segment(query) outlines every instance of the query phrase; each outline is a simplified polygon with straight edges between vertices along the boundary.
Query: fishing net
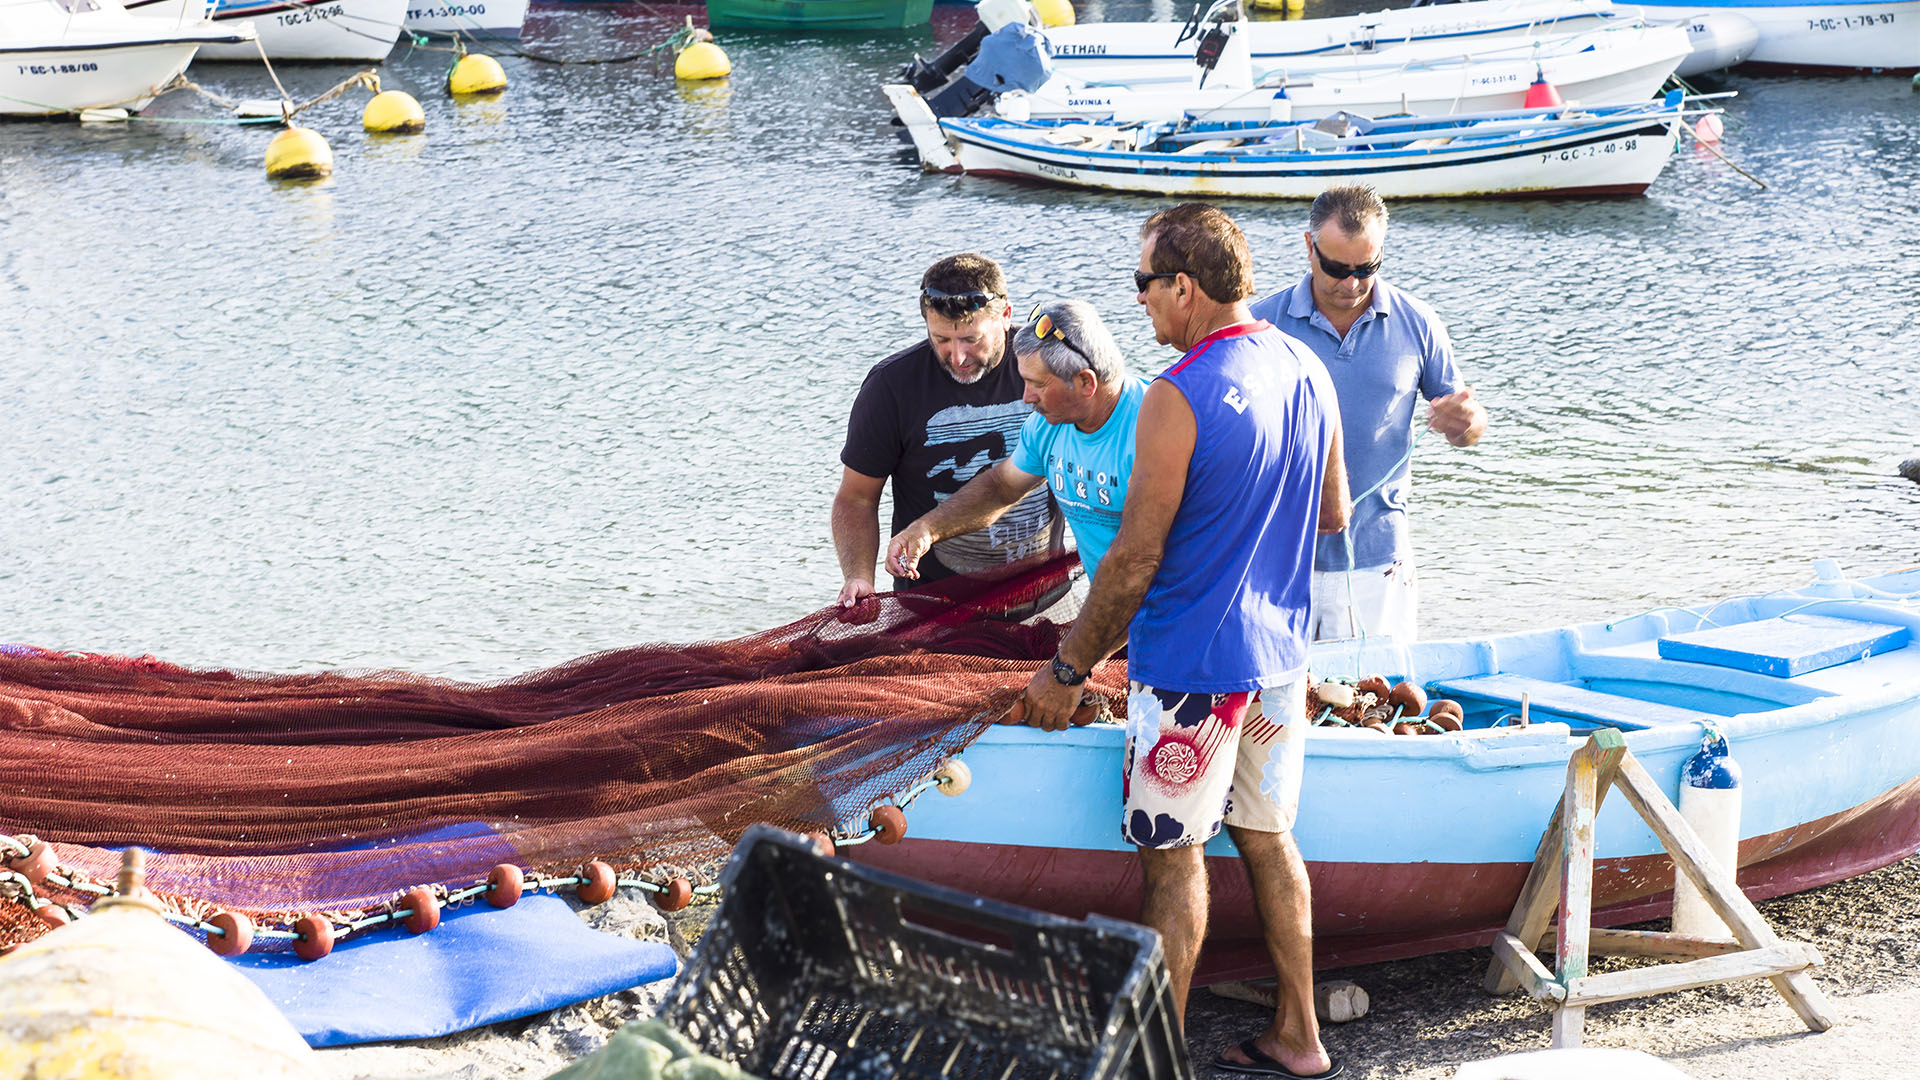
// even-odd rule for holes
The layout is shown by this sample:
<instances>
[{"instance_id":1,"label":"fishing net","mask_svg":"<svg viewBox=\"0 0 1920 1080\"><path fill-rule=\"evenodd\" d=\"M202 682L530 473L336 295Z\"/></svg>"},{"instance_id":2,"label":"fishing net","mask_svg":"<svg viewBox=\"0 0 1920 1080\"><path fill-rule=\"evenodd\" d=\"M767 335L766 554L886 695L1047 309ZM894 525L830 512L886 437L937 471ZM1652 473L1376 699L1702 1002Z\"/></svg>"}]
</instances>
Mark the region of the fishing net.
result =
<instances>
[{"instance_id":1,"label":"fishing net","mask_svg":"<svg viewBox=\"0 0 1920 1080\"><path fill-rule=\"evenodd\" d=\"M760 821L802 831L858 832L874 806L894 801L1005 714L1038 661L1051 657L1073 605L1070 595L1040 617L1030 613L1060 597L1078 571L1071 555L985 579L968 578L869 599L851 611L823 610L785 626L732 641L621 648L493 684L459 683L396 672L273 675L190 669L156 660L0 646L0 833L48 840L63 872L109 878L125 845L148 848L147 885L184 913L241 910L272 926L318 910L346 922L418 884L468 885L502 862L564 875L597 858L626 873L708 880L747 825ZM40 923L22 905L0 903L0 947L37 935ZM1118 696L1125 666L1113 662L1094 674L1092 688ZM58 882L42 882L39 895L61 899Z\"/></svg>"}]
</instances>

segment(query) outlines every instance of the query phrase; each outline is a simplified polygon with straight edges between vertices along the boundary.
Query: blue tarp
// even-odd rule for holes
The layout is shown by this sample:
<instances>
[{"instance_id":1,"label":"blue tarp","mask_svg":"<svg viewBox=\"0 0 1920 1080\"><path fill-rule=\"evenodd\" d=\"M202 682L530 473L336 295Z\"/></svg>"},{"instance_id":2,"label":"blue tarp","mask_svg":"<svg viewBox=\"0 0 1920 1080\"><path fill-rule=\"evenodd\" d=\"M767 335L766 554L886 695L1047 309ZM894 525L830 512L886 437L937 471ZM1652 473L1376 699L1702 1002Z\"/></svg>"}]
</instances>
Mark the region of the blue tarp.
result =
<instances>
[{"instance_id":1,"label":"blue tarp","mask_svg":"<svg viewBox=\"0 0 1920 1080\"><path fill-rule=\"evenodd\" d=\"M326 958L308 963L288 953L250 953L232 961L259 986L313 1047L432 1037L525 1016L671 977L677 961L669 946L601 933L587 926L563 899L547 894L531 894L503 911L481 904L444 912L440 927L416 936L396 927L342 940Z\"/></svg>"}]
</instances>

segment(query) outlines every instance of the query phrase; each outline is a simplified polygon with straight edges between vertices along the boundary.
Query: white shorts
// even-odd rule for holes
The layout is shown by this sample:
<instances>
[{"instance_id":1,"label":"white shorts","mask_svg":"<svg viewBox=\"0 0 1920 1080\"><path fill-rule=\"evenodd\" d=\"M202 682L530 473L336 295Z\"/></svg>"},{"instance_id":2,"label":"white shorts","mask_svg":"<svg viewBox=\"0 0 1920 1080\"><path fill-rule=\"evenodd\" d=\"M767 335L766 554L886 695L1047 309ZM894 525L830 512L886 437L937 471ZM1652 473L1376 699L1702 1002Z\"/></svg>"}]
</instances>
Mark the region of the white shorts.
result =
<instances>
[{"instance_id":1,"label":"white shorts","mask_svg":"<svg viewBox=\"0 0 1920 1080\"><path fill-rule=\"evenodd\" d=\"M1313 571L1311 581L1310 639L1315 641L1365 637L1386 637L1404 645L1416 641L1418 586L1412 562L1397 562L1390 565L1344 571Z\"/></svg>"},{"instance_id":2,"label":"white shorts","mask_svg":"<svg viewBox=\"0 0 1920 1080\"><path fill-rule=\"evenodd\" d=\"M1284 833L1294 828L1302 777L1307 723L1304 714L1305 678L1287 685L1250 692L1216 694L1158 690L1136 682L1129 685L1122 835L1125 842L1141 847L1164 848L1203 844L1217 834L1223 823L1254 831Z\"/></svg>"}]
</instances>

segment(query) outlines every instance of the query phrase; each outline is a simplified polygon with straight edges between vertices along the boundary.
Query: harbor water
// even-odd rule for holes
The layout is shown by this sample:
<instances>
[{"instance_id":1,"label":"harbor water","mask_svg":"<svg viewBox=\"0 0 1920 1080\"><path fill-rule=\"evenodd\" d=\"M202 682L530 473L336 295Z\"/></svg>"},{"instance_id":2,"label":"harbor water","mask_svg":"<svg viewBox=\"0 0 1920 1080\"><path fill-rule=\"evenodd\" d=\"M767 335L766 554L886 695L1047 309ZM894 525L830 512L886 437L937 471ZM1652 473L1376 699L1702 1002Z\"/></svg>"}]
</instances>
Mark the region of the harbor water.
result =
<instances>
[{"instance_id":1,"label":"harbor water","mask_svg":"<svg viewBox=\"0 0 1920 1080\"><path fill-rule=\"evenodd\" d=\"M442 90L448 54L400 48L379 70L426 106L426 136L370 138L359 131L360 92L307 114L334 147L336 175L309 185L266 182L260 162L273 129L208 123L14 123L0 133L0 640L262 670L398 668L461 679L495 679L632 642L727 637L787 621L831 601L840 581L826 526L848 405L869 365L921 334L913 293L927 261L968 248L1002 260L1020 313L1039 298L1082 297L1102 310L1137 371L1168 364L1131 292L1139 223L1163 201L921 174L892 127L878 85L904 62L963 34L970 10L942 5L931 28L865 37L722 36L735 72L721 83L675 83L669 59L562 66L500 52L511 86L502 98L454 103ZM1805 583L1820 556L1865 573L1920 563L1920 488L1895 470L1920 452L1919 98L1903 76L1730 75L1724 151L1765 189L1687 140L1645 198L1397 203L1384 274L1432 303L1448 321L1461 366L1493 414L1486 440L1467 451L1424 437L1415 451L1414 521L1428 638L1527 628ZM524 47L572 58L628 56L663 39L699 8L536 3ZM1304 203L1234 202L1265 293L1305 273ZM228 98L275 96L259 64L195 65L192 78ZM338 83L352 67L283 65L278 73L298 100ZM151 111L180 121L218 118L213 106L176 93ZM1082 19L1145 17L1147 4L1083 5Z\"/></svg>"}]
</instances>

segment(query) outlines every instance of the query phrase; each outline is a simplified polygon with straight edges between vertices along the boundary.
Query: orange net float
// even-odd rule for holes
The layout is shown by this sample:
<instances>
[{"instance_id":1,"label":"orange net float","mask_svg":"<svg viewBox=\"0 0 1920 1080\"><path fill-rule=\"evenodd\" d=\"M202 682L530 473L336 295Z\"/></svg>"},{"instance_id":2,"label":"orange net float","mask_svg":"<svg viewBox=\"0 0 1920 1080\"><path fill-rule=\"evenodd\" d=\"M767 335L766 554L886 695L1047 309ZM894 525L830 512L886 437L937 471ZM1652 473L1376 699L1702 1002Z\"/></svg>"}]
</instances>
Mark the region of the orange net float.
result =
<instances>
[{"instance_id":1,"label":"orange net float","mask_svg":"<svg viewBox=\"0 0 1920 1080\"><path fill-rule=\"evenodd\" d=\"M1387 696L1387 702L1401 715L1410 717L1417 716L1427 708L1427 699L1425 693L1417 686L1408 682L1402 682L1392 687Z\"/></svg>"},{"instance_id":2,"label":"orange net float","mask_svg":"<svg viewBox=\"0 0 1920 1080\"><path fill-rule=\"evenodd\" d=\"M656 905L663 911L674 912L682 910L690 904L693 896L693 888L691 882L683 877L673 877L661 891L655 894Z\"/></svg>"},{"instance_id":3,"label":"orange net float","mask_svg":"<svg viewBox=\"0 0 1920 1080\"><path fill-rule=\"evenodd\" d=\"M897 843L907 834L907 822L905 814L899 807L891 805L883 805L875 808L870 814L869 824L875 831L875 839L880 843L889 845Z\"/></svg>"},{"instance_id":4,"label":"orange net float","mask_svg":"<svg viewBox=\"0 0 1920 1080\"><path fill-rule=\"evenodd\" d=\"M823 857L833 857L836 853L837 849L831 837L823 832L815 832L807 834L816 852Z\"/></svg>"},{"instance_id":5,"label":"orange net float","mask_svg":"<svg viewBox=\"0 0 1920 1080\"><path fill-rule=\"evenodd\" d=\"M1373 694L1377 701L1385 701L1390 691L1390 685L1383 676L1373 675L1360 680L1354 687L1358 692L1364 694Z\"/></svg>"},{"instance_id":6,"label":"orange net float","mask_svg":"<svg viewBox=\"0 0 1920 1080\"><path fill-rule=\"evenodd\" d=\"M1408 721L1399 721L1394 723L1391 730L1393 735L1407 735L1418 734L1421 729L1421 725Z\"/></svg>"},{"instance_id":7,"label":"orange net float","mask_svg":"<svg viewBox=\"0 0 1920 1080\"><path fill-rule=\"evenodd\" d=\"M324 917L313 914L300 916L293 927L298 936L294 942L292 951L303 960L314 961L329 955L334 945L335 933L332 923Z\"/></svg>"},{"instance_id":8,"label":"orange net float","mask_svg":"<svg viewBox=\"0 0 1920 1080\"><path fill-rule=\"evenodd\" d=\"M62 904L49 902L42 904L34 909L33 914L44 924L54 930L69 924L72 920L72 915Z\"/></svg>"},{"instance_id":9,"label":"orange net float","mask_svg":"<svg viewBox=\"0 0 1920 1080\"><path fill-rule=\"evenodd\" d=\"M425 886L416 886L406 893L403 906L412 910L404 922L406 929L413 934L421 934L431 931L439 925L441 916L440 906L433 890Z\"/></svg>"},{"instance_id":10,"label":"orange net float","mask_svg":"<svg viewBox=\"0 0 1920 1080\"><path fill-rule=\"evenodd\" d=\"M1443 699L1435 699L1430 705L1428 711L1428 720L1449 732L1456 732L1462 730L1464 725L1464 712L1457 702Z\"/></svg>"},{"instance_id":11,"label":"orange net float","mask_svg":"<svg viewBox=\"0 0 1920 1080\"><path fill-rule=\"evenodd\" d=\"M12 855L0 861L0 866L19 874L36 888L42 885L48 876L56 870L57 862L50 846L46 841L34 839L25 855Z\"/></svg>"},{"instance_id":12,"label":"orange net float","mask_svg":"<svg viewBox=\"0 0 1920 1080\"><path fill-rule=\"evenodd\" d=\"M578 877L582 879L577 888L577 895L583 904L596 905L611 899L617 889L617 877L612 867L604 861L594 860L582 867Z\"/></svg>"},{"instance_id":13,"label":"orange net float","mask_svg":"<svg viewBox=\"0 0 1920 1080\"><path fill-rule=\"evenodd\" d=\"M207 944L212 951L221 956L236 956L245 953L250 947L255 929L252 919L243 913L223 910L215 913L206 920L209 925L219 930L218 934L208 933Z\"/></svg>"},{"instance_id":14,"label":"orange net float","mask_svg":"<svg viewBox=\"0 0 1920 1080\"><path fill-rule=\"evenodd\" d=\"M520 898L524 889L524 873L518 866L511 864L497 864L489 872L487 880L488 890L486 894L487 903L494 908L503 909L513 906Z\"/></svg>"}]
</instances>

